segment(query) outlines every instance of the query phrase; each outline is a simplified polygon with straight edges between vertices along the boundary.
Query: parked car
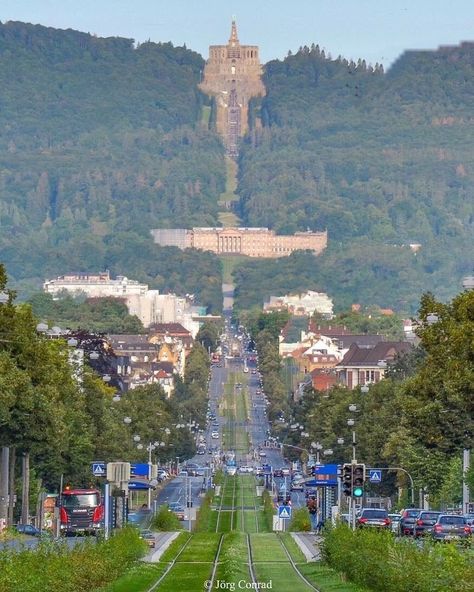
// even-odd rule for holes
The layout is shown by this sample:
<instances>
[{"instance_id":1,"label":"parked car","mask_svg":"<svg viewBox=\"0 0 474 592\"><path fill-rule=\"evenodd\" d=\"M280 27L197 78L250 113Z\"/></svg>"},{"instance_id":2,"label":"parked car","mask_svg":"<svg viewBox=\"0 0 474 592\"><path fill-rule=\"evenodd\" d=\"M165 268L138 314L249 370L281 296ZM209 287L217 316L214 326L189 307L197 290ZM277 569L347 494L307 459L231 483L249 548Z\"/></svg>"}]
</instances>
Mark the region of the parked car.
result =
<instances>
[{"instance_id":1,"label":"parked car","mask_svg":"<svg viewBox=\"0 0 474 592\"><path fill-rule=\"evenodd\" d=\"M289 476L290 474L290 469L287 467L283 467L281 470L283 476Z\"/></svg>"},{"instance_id":2,"label":"parked car","mask_svg":"<svg viewBox=\"0 0 474 592\"><path fill-rule=\"evenodd\" d=\"M276 477L283 477L282 469L274 469L273 472L273 476Z\"/></svg>"},{"instance_id":3,"label":"parked car","mask_svg":"<svg viewBox=\"0 0 474 592\"><path fill-rule=\"evenodd\" d=\"M415 523L418 515L424 509L418 508L409 508L401 511L401 518L400 522L399 529L400 536L414 536Z\"/></svg>"},{"instance_id":4,"label":"parked car","mask_svg":"<svg viewBox=\"0 0 474 592\"><path fill-rule=\"evenodd\" d=\"M465 517L461 515L447 514L439 514L437 521L433 527L432 536L435 541L444 541L465 539L469 539L472 534L472 528L468 525Z\"/></svg>"},{"instance_id":5,"label":"parked car","mask_svg":"<svg viewBox=\"0 0 474 592\"><path fill-rule=\"evenodd\" d=\"M39 529L32 525L28 524L17 524L15 527L18 533L19 533L30 536L39 537L43 536L44 532L39 530Z\"/></svg>"},{"instance_id":6,"label":"parked car","mask_svg":"<svg viewBox=\"0 0 474 592\"><path fill-rule=\"evenodd\" d=\"M211 438L216 439L220 438L219 437L219 433L217 431L213 431L211 434Z\"/></svg>"},{"instance_id":7,"label":"parked car","mask_svg":"<svg viewBox=\"0 0 474 592\"><path fill-rule=\"evenodd\" d=\"M356 519L356 526L360 528L364 528L371 527L369 528L390 529L391 527L391 521L388 515L387 510L383 509L369 508L362 508L359 515Z\"/></svg>"},{"instance_id":8,"label":"parked car","mask_svg":"<svg viewBox=\"0 0 474 592\"><path fill-rule=\"evenodd\" d=\"M439 517L442 513L437 511L421 511L418 516L415 522L415 536L422 536L427 534L431 534L433 528Z\"/></svg>"}]
</instances>

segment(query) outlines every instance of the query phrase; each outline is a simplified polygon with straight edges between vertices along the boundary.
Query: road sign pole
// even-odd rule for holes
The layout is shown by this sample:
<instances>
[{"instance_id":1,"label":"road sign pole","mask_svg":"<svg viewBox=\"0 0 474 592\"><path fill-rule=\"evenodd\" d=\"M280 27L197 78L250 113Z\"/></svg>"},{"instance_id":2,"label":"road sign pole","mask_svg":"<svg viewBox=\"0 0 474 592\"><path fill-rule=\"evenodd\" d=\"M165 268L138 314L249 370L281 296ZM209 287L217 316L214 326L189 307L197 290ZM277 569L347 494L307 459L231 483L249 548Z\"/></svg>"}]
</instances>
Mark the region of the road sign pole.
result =
<instances>
[{"instance_id":1,"label":"road sign pole","mask_svg":"<svg viewBox=\"0 0 474 592\"><path fill-rule=\"evenodd\" d=\"M110 515L110 484L106 481L104 489L104 537L106 541L110 535L110 522L111 524Z\"/></svg>"}]
</instances>

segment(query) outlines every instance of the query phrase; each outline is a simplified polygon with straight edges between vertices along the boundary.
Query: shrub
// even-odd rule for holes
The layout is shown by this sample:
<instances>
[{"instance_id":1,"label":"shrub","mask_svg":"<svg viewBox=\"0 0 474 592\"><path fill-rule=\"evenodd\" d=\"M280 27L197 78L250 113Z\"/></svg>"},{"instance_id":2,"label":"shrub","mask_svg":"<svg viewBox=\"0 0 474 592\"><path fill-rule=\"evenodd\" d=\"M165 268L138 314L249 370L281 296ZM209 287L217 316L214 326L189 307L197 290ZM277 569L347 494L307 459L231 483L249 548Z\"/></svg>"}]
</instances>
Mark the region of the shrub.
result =
<instances>
[{"instance_id":1,"label":"shrub","mask_svg":"<svg viewBox=\"0 0 474 592\"><path fill-rule=\"evenodd\" d=\"M214 495L213 491L209 490L206 494L202 501L202 503L197 513L197 516L195 528L195 532L205 532L209 531L210 527L211 514L212 512L211 505Z\"/></svg>"},{"instance_id":2,"label":"shrub","mask_svg":"<svg viewBox=\"0 0 474 592\"><path fill-rule=\"evenodd\" d=\"M70 592L89 592L115 580L136 562L147 551L147 546L135 529L127 528L117 532L107 541L88 540L71 549L64 541L41 541L36 549L27 549L16 552L6 550L0 551L0 591L5 592L38 592L55 592L61 589L66 589Z\"/></svg>"},{"instance_id":3,"label":"shrub","mask_svg":"<svg viewBox=\"0 0 474 592\"><path fill-rule=\"evenodd\" d=\"M306 507L300 507L292 510L292 516L289 527L290 531L302 532L306 532L311 530L311 522L309 512Z\"/></svg>"},{"instance_id":4,"label":"shrub","mask_svg":"<svg viewBox=\"0 0 474 592\"><path fill-rule=\"evenodd\" d=\"M168 505L162 505L159 510L152 519L151 526L153 530L163 531L167 531L167 532L180 530L182 527L181 523L175 513L170 510Z\"/></svg>"},{"instance_id":5,"label":"shrub","mask_svg":"<svg viewBox=\"0 0 474 592\"><path fill-rule=\"evenodd\" d=\"M374 591L397 592L463 592L472 588L474 577L474 566L468 553L452 544L434 544L427 539L421 548L413 541L409 539L398 540L389 532L380 532L368 529L359 529L353 532L345 525L340 524L334 528L328 528L323 544L323 557L331 567L345 574L349 579Z\"/></svg>"},{"instance_id":6,"label":"shrub","mask_svg":"<svg viewBox=\"0 0 474 592\"><path fill-rule=\"evenodd\" d=\"M271 532L273 531L273 521L274 509L273 502L268 490L263 491L262 499L264 508L264 512L267 529Z\"/></svg>"}]
</instances>

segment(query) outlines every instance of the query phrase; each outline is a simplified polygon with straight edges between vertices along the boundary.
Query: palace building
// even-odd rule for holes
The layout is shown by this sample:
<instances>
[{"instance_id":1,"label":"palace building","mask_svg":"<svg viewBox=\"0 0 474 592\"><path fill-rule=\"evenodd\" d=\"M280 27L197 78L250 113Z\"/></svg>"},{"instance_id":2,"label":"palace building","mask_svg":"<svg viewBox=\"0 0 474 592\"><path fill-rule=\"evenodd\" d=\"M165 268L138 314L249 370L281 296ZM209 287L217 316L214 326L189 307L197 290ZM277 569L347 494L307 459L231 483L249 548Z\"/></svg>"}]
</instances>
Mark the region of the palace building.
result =
<instances>
[{"instance_id":1,"label":"palace building","mask_svg":"<svg viewBox=\"0 0 474 592\"><path fill-rule=\"evenodd\" d=\"M287 256L297 250L309 250L317 254L321 253L327 246L327 231L321 232L298 232L293 235L278 235L273 231L266 228L228 228L214 227L209 228L180 229L155 229L151 230L155 243L164 246L175 246L182 249L189 248L194 248L206 251L210 251L220 255L236 254L262 258L275 258Z\"/></svg>"}]
</instances>

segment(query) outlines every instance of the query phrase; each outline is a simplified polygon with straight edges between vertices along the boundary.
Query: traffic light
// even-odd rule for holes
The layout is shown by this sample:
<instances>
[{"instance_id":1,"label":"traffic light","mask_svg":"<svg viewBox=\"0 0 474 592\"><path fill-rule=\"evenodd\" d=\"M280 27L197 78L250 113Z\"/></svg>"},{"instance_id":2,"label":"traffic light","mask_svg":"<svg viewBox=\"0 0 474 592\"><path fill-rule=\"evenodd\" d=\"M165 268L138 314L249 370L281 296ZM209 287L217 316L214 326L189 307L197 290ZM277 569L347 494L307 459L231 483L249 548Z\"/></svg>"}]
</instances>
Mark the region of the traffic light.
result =
<instances>
[{"instance_id":1,"label":"traffic light","mask_svg":"<svg viewBox=\"0 0 474 592\"><path fill-rule=\"evenodd\" d=\"M343 465L342 472L342 488L344 495L348 496L352 496L353 465L348 463Z\"/></svg>"},{"instance_id":2,"label":"traffic light","mask_svg":"<svg viewBox=\"0 0 474 592\"><path fill-rule=\"evenodd\" d=\"M357 498L362 498L364 491L364 485L366 478L366 469L365 464L354 464L352 471L353 482L352 480L352 497Z\"/></svg>"}]
</instances>

